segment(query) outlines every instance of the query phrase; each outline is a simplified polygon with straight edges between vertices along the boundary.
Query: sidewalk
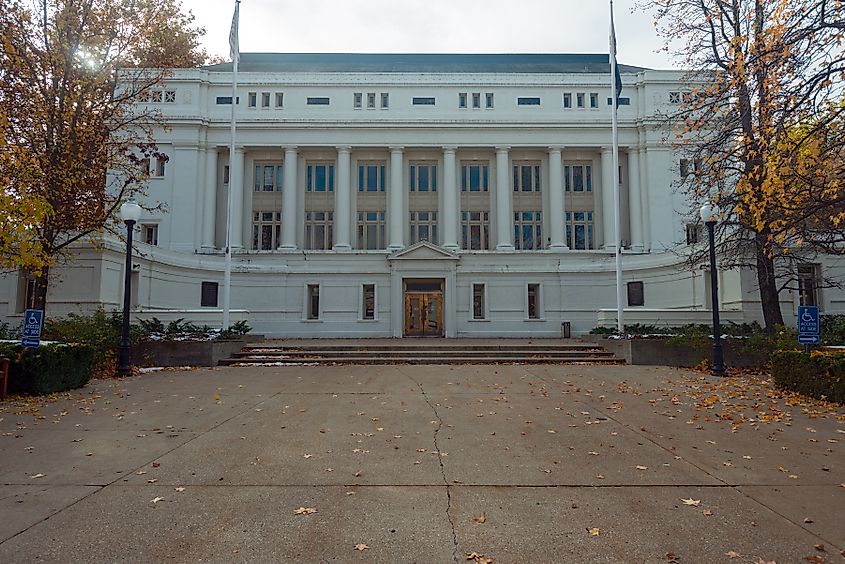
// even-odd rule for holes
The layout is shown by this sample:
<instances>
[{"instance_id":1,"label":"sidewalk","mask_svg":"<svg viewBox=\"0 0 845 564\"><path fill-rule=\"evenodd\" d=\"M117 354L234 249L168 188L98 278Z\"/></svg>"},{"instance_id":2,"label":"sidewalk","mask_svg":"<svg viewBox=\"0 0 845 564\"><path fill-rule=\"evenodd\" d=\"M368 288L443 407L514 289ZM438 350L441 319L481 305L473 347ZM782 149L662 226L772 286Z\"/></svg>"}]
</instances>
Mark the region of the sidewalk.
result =
<instances>
[{"instance_id":1,"label":"sidewalk","mask_svg":"<svg viewBox=\"0 0 845 564\"><path fill-rule=\"evenodd\" d=\"M512 562L795 562L804 561L844 562L845 532L841 517L845 494L845 409L804 403L747 380L719 380L693 372L656 367L495 365L491 366L362 366L225 368L156 372L120 381L98 381L56 402L33 401L0 403L0 562L206 561L391 562Z\"/></svg>"}]
</instances>

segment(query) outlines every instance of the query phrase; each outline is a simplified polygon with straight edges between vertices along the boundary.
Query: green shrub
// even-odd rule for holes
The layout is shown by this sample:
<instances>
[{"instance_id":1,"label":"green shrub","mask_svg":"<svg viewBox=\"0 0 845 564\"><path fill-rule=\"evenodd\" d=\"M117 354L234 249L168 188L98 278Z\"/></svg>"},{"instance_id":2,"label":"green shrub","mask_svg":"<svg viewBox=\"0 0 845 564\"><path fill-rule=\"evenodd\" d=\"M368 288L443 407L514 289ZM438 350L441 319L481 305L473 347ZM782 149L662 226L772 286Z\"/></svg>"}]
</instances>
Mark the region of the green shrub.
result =
<instances>
[{"instance_id":1,"label":"green shrub","mask_svg":"<svg viewBox=\"0 0 845 564\"><path fill-rule=\"evenodd\" d=\"M0 340L16 340L21 338L21 333L20 324L15 327L10 326L10 324L6 322L0 322Z\"/></svg>"},{"instance_id":2,"label":"green shrub","mask_svg":"<svg viewBox=\"0 0 845 564\"><path fill-rule=\"evenodd\" d=\"M822 315L820 321L820 328L822 344L827 345L845 345L845 315Z\"/></svg>"},{"instance_id":3,"label":"green shrub","mask_svg":"<svg viewBox=\"0 0 845 564\"><path fill-rule=\"evenodd\" d=\"M0 355L10 359L9 392L14 393L34 394L41 395L82 387L90 380L95 352L93 347L83 344L48 344L32 349L16 344L1 343L0 348Z\"/></svg>"},{"instance_id":4,"label":"green shrub","mask_svg":"<svg viewBox=\"0 0 845 564\"><path fill-rule=\"evenodd\" d=\"M772 357L772 375L775 382L779 387L815 398L841 403L845 403L845 352L808 352L793 350L775 351Z\"/></svg>"}]
</instances>

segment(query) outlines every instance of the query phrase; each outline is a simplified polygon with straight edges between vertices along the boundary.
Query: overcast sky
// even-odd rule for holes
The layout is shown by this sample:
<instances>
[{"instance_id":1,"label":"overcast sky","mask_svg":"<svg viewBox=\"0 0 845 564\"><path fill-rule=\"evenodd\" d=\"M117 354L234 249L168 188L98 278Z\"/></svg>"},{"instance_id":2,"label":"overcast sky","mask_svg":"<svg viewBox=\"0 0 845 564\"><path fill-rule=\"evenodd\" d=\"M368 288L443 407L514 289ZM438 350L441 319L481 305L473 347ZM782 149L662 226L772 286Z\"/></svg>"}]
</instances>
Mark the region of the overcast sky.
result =
<instances>
[{"instance_id":1,"label":"overcast sky","mask_svg":"<svg viewBox=\"0 0 845 564\"><path fill-rule=\"evenodd\" d=\"M240 16L240 52L298 52L539 53L608 53L609 9L607 0L368 0L360 2L348 0L242 0ZM652 15L632 10L635 0L616 0L614 4L619 63L654 68L671 68L675 66L667 54L659 52L661 44L654 31ZM199 24L207 29L206 46L210 53L228 58L228 37L235 0L183 0L184 7L193 11Z\"/></svg>"}]
</instances>

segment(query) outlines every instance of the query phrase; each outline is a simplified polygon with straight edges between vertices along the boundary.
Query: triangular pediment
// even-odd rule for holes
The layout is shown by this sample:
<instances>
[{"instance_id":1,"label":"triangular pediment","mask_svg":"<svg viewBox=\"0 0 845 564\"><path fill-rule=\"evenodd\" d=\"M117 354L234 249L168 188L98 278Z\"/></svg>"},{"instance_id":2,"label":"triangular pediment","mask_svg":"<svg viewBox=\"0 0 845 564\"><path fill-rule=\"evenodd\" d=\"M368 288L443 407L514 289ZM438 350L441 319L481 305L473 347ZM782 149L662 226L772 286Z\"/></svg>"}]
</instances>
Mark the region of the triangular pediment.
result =
<instances>
[{"instance_id":1,"label":"triangular pediment","mask_svg":"<svg viewBox=\"0 0 845 564\"><path fill-rule=\"evenodd\" d=\"M396 252L388 257L389 260L459 260L459 256L439 246L426 241L422 241Z\"/></svg>"}]
</instances>

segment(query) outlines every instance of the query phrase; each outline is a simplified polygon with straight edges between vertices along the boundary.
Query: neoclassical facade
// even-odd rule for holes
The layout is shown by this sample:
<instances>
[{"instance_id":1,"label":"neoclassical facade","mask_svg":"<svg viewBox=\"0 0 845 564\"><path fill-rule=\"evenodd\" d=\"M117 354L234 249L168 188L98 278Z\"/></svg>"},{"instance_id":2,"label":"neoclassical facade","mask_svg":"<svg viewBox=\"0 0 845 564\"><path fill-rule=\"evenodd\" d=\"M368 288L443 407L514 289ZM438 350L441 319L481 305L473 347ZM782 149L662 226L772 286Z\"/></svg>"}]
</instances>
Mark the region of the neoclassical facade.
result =
<instances>
[{"instance_id":1,"label":"neoclassical facade","mask_svg":"<svg viewBox=\"0 0 845 564\"><path fill-rule=\"evenodd\" d=\"M157 133L157 144L169 160L149 163L148 204L163 203L167 212L145 215L139 223L133 273L133 305L138 315L219 323L227 216L231 214L231 244L234 254L231 299L233 319L246 319L256 331L273 336L558 336L565 321L576 335L615 320L614 201L609 64L607 55L476 55L242 54L235 105L238 142L229 155L232 63L174 72L165 85L144 101L160 110L169 125ZM670 112L690 89L680 72L621 66L619 185L627 321L671 324L707 320L710 306L707 272L683 265L684 247L699 243L695 212L674 187L686 167L666 141L670 134L657 114ZM121 301L122 260L120 243L108 241L104 249L79 249L78 260L62 269L49 295L53 312L117 306ZM720 297L727 320L744 321L760 318L751 273L722 272ZM27 280L9 275L3 281L7 317L13 320L27 300Z\"/></svg>"}]
</instances>

